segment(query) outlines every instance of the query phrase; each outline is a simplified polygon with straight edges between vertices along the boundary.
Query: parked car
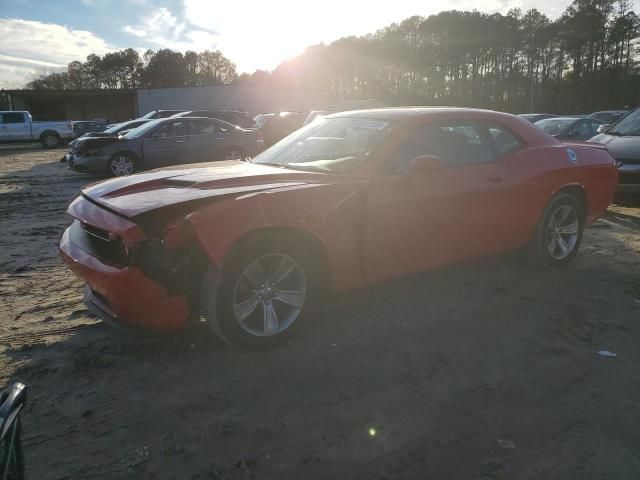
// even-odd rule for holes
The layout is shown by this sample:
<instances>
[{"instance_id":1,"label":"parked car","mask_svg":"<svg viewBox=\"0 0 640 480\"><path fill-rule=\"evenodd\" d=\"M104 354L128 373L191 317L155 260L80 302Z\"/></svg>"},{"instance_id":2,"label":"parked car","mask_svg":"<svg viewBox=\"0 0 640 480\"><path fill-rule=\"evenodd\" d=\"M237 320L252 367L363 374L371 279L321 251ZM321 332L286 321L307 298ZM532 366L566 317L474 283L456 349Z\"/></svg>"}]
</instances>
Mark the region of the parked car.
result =
<instances>
[{"instance_id":1,"label":"parked car","mask_svg":"<svg viewBox=\"0 0 640 480\"><path fill-rule=\"evenodd\" d=\"M69 145L72 149L78 145L81 142L89 138L106 137L119 136L124 132L136 128L152 120L147 119L137 119L115 124L108 128L100 132L89 132L84 134L80 137L70 142Z\"/></svg>"},{"instance_id":2,"label":"parked car","mask_svg":"<svg viewBox=\"0 0 640 480\"><path fill-rule=\"evenodd\" d=\"M521 114L517 116L524 118L532 123L535 123L541 120L558 117L558 115L545 113L534 113L530 114Z\"/></svg>"},{"instance_id":3,"label":"parked car","mask_svg":"<svg viewBox=\"0 0 640 480\"><path fill-rule=\"evenodd\" d=\"M105 143L103 140L96 141L96 139L109 137L116 138L124 135L134 129L151 121L147 119L142 119L138 120L133 120L114 125L102 132L90 132L68 143L70 148L69 152L62 157L60 160L68 162L73 159L80 153L91 150L96 145L101 145Z\"/></svg>"},{"instance_id":4,"label":"parked car","mask_svg":"<svg viewBox=\"0 0 640 480\"><path fill-rule=\"evenodd\" d=\"M173 115L173 117L182 117L186 116L193 117L199 117L214 118L244 128L255 128L255 123L251 120L246 112L227 110L192 110Z\"/></svg>"},{"instance_id":5,"label":"parked car","mask_svg":"<svg viewBox=\"0 0 640 480\"><path fill-rule=\"evenodd\" d=\"M180 113L185 112L185 110L153 110L142 116L138 119L156 119L167 118L173 115Z\"/></svg>"},{"instance_id":6,"label":"parked car","mask_svg":"<svg viewBox=\"0 0 640 480\"><path fill-rule=\"evenodd\" d=\"M61 144L63 140L67 140L73 138L73 132L72 123L68 121L50 122L51 121L41 122L33 121L29 112L25 111L0 111L0 142L8 142L39 141L45 148L54 148Z\"/></svg>"},{"instance_id":7,"label":"parked car","mask_svg":"<svg viewBox=\"0 0 640 480\"><path fill-rule=\"evenodd\" d=\"M333 114L307 125L249 162L229 161L194 167L183 166L85 186L67 210L75 220L61 237L60 248L67 265L87 283L85 303L96 315L125 329L168 331L180 329L204 315L212 331L232 344L255 348L269 347L286 340L327 291L345 291L403 275L498 252L526 248L530 259L544 265L561 268L576 256L584 228L603 215L613 198L617 181L616 167L605 147L595 144L565 144L514 115L469 109L397 108Z\"/></svg>"},{"instance_id":8,"label":"parked car","mask_svg":"<svg viewBox=\"0 0 640 480\"><path fill-rule=\"evenodd\" d=\"M303 126L305 115L299 112L281 112L277 113L260 114L254 118L255 125L260 129L266 145L270 146L274 144L291 133Z\"/></svg>"},{"instance_id":9,"label":"parked car","mask_svg":"<svg viewBox=\"0 0 640 480\"><path fill-rule=\"evenodd\" d=\"M91 121L72 121L73 138L77 138L89 133L98 133L102 132L106 129L106 125L97 122Z\"/></svg>"},{"instance_id":10,"label":"parked car","mask_svg":"<svg viewBox=\"0 0 640 480\"><path fill-rule=\"evenodd\" d=\"M541 120L535 123L535 125L549 134L559 139L585 141L593 137L597 132L598 128L602 123L596 119L573 117L557 117L548 119Z\"/></svg>"},{"instance_id":11,"label":"parked car","mask_svg":"<svg viewBox=\"0 0 640 480\"><path fill-rule=\"evenodd\" d=\"M604 144L609 152L616 160L618 166L619 178L619 190L624 191L632 191L640 193L640 108L633 111L608 128L605 133L598 134L589 141Z\"/></svg>"},{"instance_id":12,"label":"parked car","mask_svg":"<svg viewBox=\"0 0 640 480\"><path fill-rule=\"evenodd\" d=\"M139 171L166 166L229 159L240 159L257 154L263 147L259 133L255 131L246 130L219 120L206 118L185 117L152 120L121 137L107 137L90 139L82 144L77 151L69 160L69 167L78 171L119 176L129 175Z\"/></svg>"},{"instance_id":13,"label":"parked car","mask_svg":"<svg viewBox=\"0 0 640 480\"><path fill-rule=\"evenodd\" d=\"M607 111L594 112L587 118L591 118L599 121L604 124L613 124L629 112L626 110L611 110Z\"/></svg>"}]
</instances>

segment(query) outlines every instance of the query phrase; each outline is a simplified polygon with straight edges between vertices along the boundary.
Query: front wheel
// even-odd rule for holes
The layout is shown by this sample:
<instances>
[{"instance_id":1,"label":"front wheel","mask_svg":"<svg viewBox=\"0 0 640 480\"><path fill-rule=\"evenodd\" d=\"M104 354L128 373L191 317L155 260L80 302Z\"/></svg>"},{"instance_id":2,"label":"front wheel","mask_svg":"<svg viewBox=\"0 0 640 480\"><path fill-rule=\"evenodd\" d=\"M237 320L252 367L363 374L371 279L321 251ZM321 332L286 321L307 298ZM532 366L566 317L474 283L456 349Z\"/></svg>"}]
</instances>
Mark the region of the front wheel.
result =
<instances>
[{"instance_id":1,"label":"front wheel","mask_svg":"<svg viewBox=\"0 0 640 480\"><path fill-rule=\"evenodd\" d=\"M529 248L528 256L533 262L544 266L561 267L567 265L576 255L581 241L584 228L585 217L584 208L580 201L575 196L561 192L549 202L537 227Z\"/></svg>"},{"instance_id":2,"label":"front wheel","mask_svg":"<svg viewBox=\"0 0 640 480\"><path fill-rule=\"evenodd\" d=\"M136 163L135 159L132 155L125 152L120 152L113 156L109 162L108 169L107 173L113 176L119 177L120 176L127 176L132 174L136 172Z\"/></svg>"},{"instance_id":3,"label":"front wheel","mask_svg":"<svg viewBox=\"0 0 640 480\"><path fill-rule=\"evenodd\" d=\"M210 272L204 276L202 292L203 313L211 329L226 342L236 346L257 349L271 348L282 343L293 334L316 299L318 290L313 260L301 245L288 236L275 234L262 236L248 243L234 253L218 279Z\"/></svg>"}]
</instances>

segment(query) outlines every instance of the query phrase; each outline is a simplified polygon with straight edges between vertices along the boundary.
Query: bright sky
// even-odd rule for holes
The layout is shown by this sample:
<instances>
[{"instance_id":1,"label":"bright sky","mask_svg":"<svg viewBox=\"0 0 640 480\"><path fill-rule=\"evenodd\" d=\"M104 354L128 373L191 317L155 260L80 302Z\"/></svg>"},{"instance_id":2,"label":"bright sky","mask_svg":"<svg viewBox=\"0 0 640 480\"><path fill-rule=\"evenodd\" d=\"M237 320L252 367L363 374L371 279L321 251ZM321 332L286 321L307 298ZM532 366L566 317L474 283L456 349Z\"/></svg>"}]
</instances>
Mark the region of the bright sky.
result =
<instances>
[{"instance_id":1,"label":"bright sky","mask_svg":"<svg viewBox=\"0 0 640 480\"><path fill-rule=\"evenodd\" d=\"M191 50L219 49L237 65L240 72L252 72L256 69L273 69L281 61L301 53L305 47L322 41L329 42L345 35L362 35L414 15L428 16L439 11L456 9L506 13L509 9L517 7L525 10L535 7L555 19L570 4L570 0L400 0L380 2L373 0L328 0L309 2L302 0L50 0L0 0L0 87L13 88L21 86L38 72L58 70L73 60L84 60L89 53L103 54L108 51L130 47L139 50L169 48L182 51Z\"/></svg>"}]
</instances>

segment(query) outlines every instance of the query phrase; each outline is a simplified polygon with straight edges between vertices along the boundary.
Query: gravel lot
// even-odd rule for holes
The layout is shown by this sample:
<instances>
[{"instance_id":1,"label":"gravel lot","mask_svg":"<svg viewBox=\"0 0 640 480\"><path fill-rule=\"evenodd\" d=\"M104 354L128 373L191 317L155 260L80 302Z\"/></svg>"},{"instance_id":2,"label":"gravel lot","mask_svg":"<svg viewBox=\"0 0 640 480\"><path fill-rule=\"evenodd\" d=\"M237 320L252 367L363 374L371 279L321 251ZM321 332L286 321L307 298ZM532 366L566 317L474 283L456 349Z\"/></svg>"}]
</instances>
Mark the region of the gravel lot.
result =
<instances>
[{"instance_id":1,"label":"gravel lot","mask_svg":"<svg viewBox=\"0 0 640 480\"><path fill-rule=\"evenodd\" d=\"M580 257L564 272L528 268L512 255L436 271L337 298L285 348L265 353L246 353L229 348L200 333L168 338L136 338L123 336L90 316L81 302L81 283L63 265L57 253L57 240L69 220L63 215L67 202L92 178L71 172L58 160L65 151L4 147L0 148L0 364L2 381L21 380L29 386L29 404L24 416L24 441L30 478L254 479L542 479L637 478L640 471L640 383L638 379L640 324L640 198L626 197L586 233ZM616 352L617 358L599 357L600 349Z\"/></svg>"}]
</instances>

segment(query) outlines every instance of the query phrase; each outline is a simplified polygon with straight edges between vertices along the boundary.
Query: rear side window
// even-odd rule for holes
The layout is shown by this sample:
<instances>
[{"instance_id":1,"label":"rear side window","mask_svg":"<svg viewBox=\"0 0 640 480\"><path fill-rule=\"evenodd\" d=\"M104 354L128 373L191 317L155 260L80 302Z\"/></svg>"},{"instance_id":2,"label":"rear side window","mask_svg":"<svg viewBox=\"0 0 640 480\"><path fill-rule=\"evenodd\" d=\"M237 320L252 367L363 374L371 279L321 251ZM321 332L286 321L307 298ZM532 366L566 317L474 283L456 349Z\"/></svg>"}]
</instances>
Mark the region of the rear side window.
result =
<instances>
[{"instance_id":1,"label":"rear side window","mask_svg":"<svg viewBox=\"0 0 640 480\"><path fill-rule=\"evenodd\" d=\"M593 133L593 130L589 122L585 120L581 120L576 123L571 130L570 133L578 137L586 137Z\"/></svg>"},{"instance_id":2,"label":"rear side window","mask_svg":"<svg viewBox=\"0 0 640 480\"><path fill-rule=\"evenodd\" d=\"M491 137L495 151L496 157L499 158L506 156L520 149L522 145L521 141L510 131L504 127L500 126L492 126L494 125L488 127L489 133Z\"/></svg>"},{"instance_id":3,"label":"rear side window","mask_svg":"<svg viewBox=\"0 0 640 480\"><path fill-rule=\"evenodd\" d=\"M25 123L25 119L24 114L20 113L3 113L2 116L2 123L8 124Z\"/></svg>"}]
</instances>

